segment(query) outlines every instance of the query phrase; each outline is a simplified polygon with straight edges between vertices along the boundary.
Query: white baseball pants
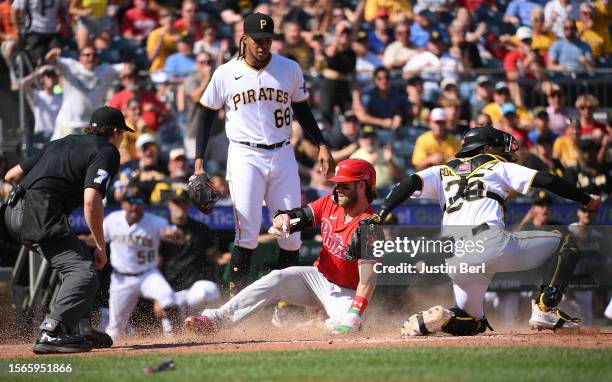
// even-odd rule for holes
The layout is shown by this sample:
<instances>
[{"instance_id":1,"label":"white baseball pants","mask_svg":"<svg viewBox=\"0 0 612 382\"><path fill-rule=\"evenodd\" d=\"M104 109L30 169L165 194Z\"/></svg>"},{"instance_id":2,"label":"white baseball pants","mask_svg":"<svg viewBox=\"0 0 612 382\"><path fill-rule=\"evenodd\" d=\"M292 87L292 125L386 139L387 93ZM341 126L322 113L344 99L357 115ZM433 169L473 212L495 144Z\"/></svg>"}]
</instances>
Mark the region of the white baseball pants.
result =
<instances>
[{"instance_id":1,"label":"white baseball pants","mask_svg":"<svg viewBox=\"0 0 612 382\"><path fill-rule=\"evenodd\" d=\"M129 317L135 307L140 296L153 300L158 300L163 309L176 304L175 293L157 268L154 268L138 276L128 276L115 272L112 273L109 293L109 322L106 332L114 339L119 338L126 335Z\"/></svg>"},{"instance_id":2,"label":"white baseball pants","mask_svg":"<svg viewBox=\"0 0 612 382\"><path fill-rule=\"evenodd\" d=\"M450 278L452 279L456 305L477 319L484 317L484 296L495 273L502 272L514 272L532 269L541 266L555 253L561 242L561 233L541 231L508 232L498 228L492 228L473 237L472 240L484 240L484 253L471 253L461 257L454 256L446 260L446 264L458 267L460 262L475 265L486 264L486 273L449 273Z\"/></svg>"},{"instance_id":3,"label":"white baseball pants","mask_svg":"<svg viewBox=\"0 0 612 382\"><path fill-rule=\"evenodd\" d=\"M313 266L296 266L279 270L275 270L251 284L240 292L223 306L217 309L208 309L201 313L212 320L218 328L235 324L269 305L282 301L305 307L324 308L329 318L327 322L328 326L332 327L339 324L350 307L354 298L356 291L351 289L341 287L329 281Z\"/></svg>"},{"instance_id":4,"label":"white baseball pants","mask_svg":"<svg viewBox=\"0 0 612 382\"><path fill-rule=\"evenodd\" d=\"M301 203L300 181L297 162L293 151L293 147L289 144L279 148L270 150L252 147L237 143L230 142L228 153L227 173L226 177L228 181L235 214L236 233L235 240L235 245L248 249L253 249L257 247L262 220L262 207L264 200L271 216L277 210L284 210L300 207ZM278 244L282 249L290 251L300 250L301 242L299 233L295 233L286 238L278 238Z\"/></svg>"}]
</instances>

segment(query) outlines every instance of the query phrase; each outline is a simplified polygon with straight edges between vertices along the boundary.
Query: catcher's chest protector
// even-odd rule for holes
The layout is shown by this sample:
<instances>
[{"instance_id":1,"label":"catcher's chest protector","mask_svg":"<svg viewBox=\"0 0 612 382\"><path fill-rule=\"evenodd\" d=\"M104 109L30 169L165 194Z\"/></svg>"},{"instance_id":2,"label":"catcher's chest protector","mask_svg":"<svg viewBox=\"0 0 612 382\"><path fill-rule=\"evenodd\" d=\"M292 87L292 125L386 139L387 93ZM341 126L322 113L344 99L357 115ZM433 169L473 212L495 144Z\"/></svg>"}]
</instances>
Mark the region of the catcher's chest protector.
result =
<instances>
[{"instance_id":1,"label":"catcher's chest protector","mask_svg":"<svg viewBox=\"0 0 612 382\"><path fill-rule=\"evenodd\" d=\"M458 178L456 182L460 185L455 195L449 198L442 210L446 211L448 206L452 206L458 199L462 198L468 201L478 199L483 197L487 197L497 201L505 208L505 200L500 196L492 192L485 190L478 186L478 182L468 183L469 178L474 178L483 177L483 174L478 171L488 165L492 165L500 161L504 161L500 157L487 154L481 154L474 157L466 159L455 159L448 162L445 168ZM452 207L446 212L453 212Z\"/></svg>"}]
</instances>

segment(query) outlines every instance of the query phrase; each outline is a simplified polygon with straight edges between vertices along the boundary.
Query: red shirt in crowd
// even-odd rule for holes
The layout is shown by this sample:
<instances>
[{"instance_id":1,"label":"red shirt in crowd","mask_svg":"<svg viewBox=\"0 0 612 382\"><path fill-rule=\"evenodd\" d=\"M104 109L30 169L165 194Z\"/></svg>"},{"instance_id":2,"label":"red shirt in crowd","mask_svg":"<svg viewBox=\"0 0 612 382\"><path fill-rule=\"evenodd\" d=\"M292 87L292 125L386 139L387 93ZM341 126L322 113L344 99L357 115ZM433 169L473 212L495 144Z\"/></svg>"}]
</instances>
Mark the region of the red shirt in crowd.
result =
<instances>
[{"instance_id":1,"label":"red shirt in crowd","mask_svg":"<svg viewBox=\"0 0 612 382\"><path fill-rule=\"evenodd\" d=\"M591 138L595 130L601 130L604 135L607 134L607 130L606 125L597 121L593 121L593 123L589 124L587 124L581 123L581 138L583 139L587 138Z\"/></svg>"},{"instance_id":2,"label":"red shirt in crowd","mask_svg":"<svg viewBox=\"0 0 612 382\"><path fill-rule=\"evenodd\" d=\"M108 106L123 110L128 101L134 98L134 93L128 89L124 89L114 94L108 102ZM153 110L161 111L165 110L165 106L157 97L154 93L147 91L143 91L138 94L143 108L149 104L153 104ZM145 111L143 114L148 113L153 114L147 119L151 120L152 124L149 128L156 130L159 125L159 121L155 113Z\"/></svg>"},{"instance_id":3,"label":"red shirt in crowd","mask_svg":"<svg viewBox=\"0 0 612 382\"><path fill-rule=\"evenodd\" d=\"M132 34L133 38L139 37L142 38L146 38L158 25L158 15L156 12L149 10L142 11L135 7L133 7L126 11L124 15L121 27L121 32L124 36L127 31Z\"/></svg>"},{"instance_id":4,"label":"red shirt in crowd","mask_svg":"<svg viewBox=\"0 0 612 382\"><path fill-rule=\"evenodd\" d=\"M201 40L203 37L202 33L203 31L203 24L200 20L196 20L195 23L195 30L193 31L192 32L195 37L196 41ZM181 18L174 22L174 28L178 30L181 34L188 30L187 29L187 28L185 19Z\"/></svg>"},{"instance_id":5,"label":"red shirt in crowd","mask_svg":"<svg viewBox=\"0 0 612 382\"><path fill-rule=\"evenodd\" d=\"M351 221L345 224L345 213L344 208L333 202L332 195L327 195L309 204L314 216L314 225L320 225L321 233L323 239L319 258L315 261L314 266L331 282L342 287L352 289L356 289L359 283L358 258L347 258L346 252L346 248L350 243L353 235L359 226L359 222L373 214L373 210L369 207L358 216Z\"/></svg>"},{"instance_id":6,"label":"red shirt in crowd","mask_svg":"<svg viewBox=\"0 0 612 382\"><path fill-rule=\"evenodd\" d=\"M459 0L457 2L459 6L467 8L470 12L472 12L477 9L482 5L489 8L493 6L494 2L494 0Z\"/></svg>"},{"instance_id":7,"label":"red shirt in crowd","mask_svg":"<svg viewBox=\"0 0 612 382\"><path fill-rule=\"evenodd\" d=\"M504 58L503 63L503 67L506 72L514 72L519 70L519 66L523 65L524 60L525 62L526 56L518 48L508 53ZM524 77L527 79L535 79L535 74L527 68L523 68ZM538 58L538 64L541 68L545 68L545 63L541 57Z\"/></svg>"},{"instance_id":8,"label":"red shirt in crowd","mask_svg":"<svg viewBox=\"0 0 612 382\"><path fill-rule=\"evenodd\" d=\"M6 35L10 37L16 37L16 31L11 21L11 2L7 0L0 4L0 32L2 35Z\"/></svg>"}]
</instances>

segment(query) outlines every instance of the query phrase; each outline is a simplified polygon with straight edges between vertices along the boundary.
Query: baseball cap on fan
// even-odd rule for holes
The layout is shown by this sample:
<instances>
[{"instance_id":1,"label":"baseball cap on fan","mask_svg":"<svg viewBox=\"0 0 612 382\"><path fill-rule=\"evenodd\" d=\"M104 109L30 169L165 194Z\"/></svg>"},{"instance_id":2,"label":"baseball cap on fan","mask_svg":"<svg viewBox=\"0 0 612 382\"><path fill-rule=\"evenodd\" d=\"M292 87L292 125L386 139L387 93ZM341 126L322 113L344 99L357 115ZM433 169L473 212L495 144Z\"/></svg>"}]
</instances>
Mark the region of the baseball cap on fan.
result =
<instances>
[{"instance_id":1,"label":"baseball cap on fan","mask_svg":"<svg viewBox=\"0 0 612 382\"><path fill-rule=\"evenodd\" d=\"M250 37L254 39L271 39L275 38L274 29L274 24L273 20L270 16L260 13L252 13L245 18L244 23L244 33Z\"/></svg>"},{"instance_id":2,"label":"baseball cap on fan","mask_svg":"<svg viewBox=\"0 0 612 382\"><path fill-rule=\"evenodd\" d=\"M92 114L90 120L90 125L93 127L104 127L109 129L114 128L134 133L134 130L127 126L124 115L118 109L111 107L107 106L103 106L95 110Z\"/></svg>"}]
</instances>

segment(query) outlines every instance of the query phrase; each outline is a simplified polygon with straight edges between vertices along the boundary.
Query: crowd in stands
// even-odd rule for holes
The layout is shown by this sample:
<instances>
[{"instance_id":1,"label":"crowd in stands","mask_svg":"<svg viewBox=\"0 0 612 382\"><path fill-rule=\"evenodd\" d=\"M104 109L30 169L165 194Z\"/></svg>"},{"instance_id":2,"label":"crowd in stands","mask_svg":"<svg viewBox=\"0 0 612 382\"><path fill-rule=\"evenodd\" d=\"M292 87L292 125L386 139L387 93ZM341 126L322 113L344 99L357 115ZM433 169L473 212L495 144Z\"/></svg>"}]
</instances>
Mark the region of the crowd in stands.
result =
<instances>
[{"instance_id":1,"label":"crowd in stands","mask_svg":"<svg viewBox=\"0 0 612 382\"><path fill-rule=\"evenodd\" d=\"M271 50L298 61L311 88L311 103L336 161L353 156L373 162L378 173L377 186L382 193L405 175L450 160L460 145L461 136L467 129L488 124L512 134L520 141L519 163L562 176L586 191L606 197L612 189L612 168L611 124L606 114L612 94L596 91L598 82L610 77L612 45L610 34L612 5L609 1L541 0L272 0L268 1L148 0L60 0L47 3L42 0L6 0L0 3L1 52L10 72L14 92L23 87L32 117L29 136L30 152L40 149L46 141L82 131L94 109L105 103L120 109L136 132L126 136L120 151L122 168L108 195L108 203L119 203L130 181L138 181L149 191L152 203L162 203L161 191L186 182L195 153L195 138L202 114L198 102L216 67L236 56L246 14L256 11L272 15L277 35ZM294 121L293 141L307 200L330 190L314 167L317 152ZM228 144L224 132L224 112L219 112L208 147L206 167L225 191L224 175ZM17 62L25 62L27 76L18 79Z\"/></svg>"}]
</instances>

